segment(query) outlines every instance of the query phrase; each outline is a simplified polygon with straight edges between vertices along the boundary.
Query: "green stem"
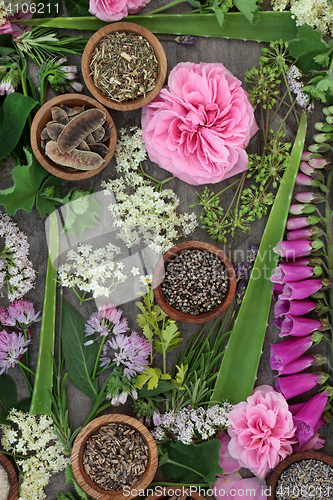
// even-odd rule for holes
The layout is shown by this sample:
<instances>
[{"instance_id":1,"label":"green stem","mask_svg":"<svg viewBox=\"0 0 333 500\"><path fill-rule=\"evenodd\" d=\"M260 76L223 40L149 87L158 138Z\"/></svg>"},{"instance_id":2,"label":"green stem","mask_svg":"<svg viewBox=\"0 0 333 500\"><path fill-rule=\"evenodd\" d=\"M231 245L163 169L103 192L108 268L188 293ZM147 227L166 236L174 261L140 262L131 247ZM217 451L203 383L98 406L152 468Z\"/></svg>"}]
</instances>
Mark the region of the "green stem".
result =
<instances>
[{"instance_id":1,"label":"green stem","mask_svg":"<svg viewBox=\"0 0 333 500\"><path fill-rule=\"evenodd\" d=\"M29 395L31 396L33 390L32 385L27 373L26 374L25 368L24 370L25 366L26 365L20 366L22 365L20 361L18 361L18 364L22 373L22 374L26 381L29 389ZM24 368L22 367L24 366Z\"/></svg>"},{"instance_id":2,"label":"green stem","mask_svg":"<svg viewBox=\"0 0 333 500\"><path fill-rule=\"evenodd\" d=\"M155 14L166 10L170 8L175 5L186 2L188 0L175 0L170 3L157 9L150 12L147 14L150 15Z\"/></svg>"},{"instance_id":3,"label":"green stem","mask_svg":"<svg viewBox=\"0 0 333 500\"><path fill-rule=\"evenodd\" d=\"M292 110L293 110L296 103L296 101L293 101L288 111L285 115L283 121L282 121L278 130L277 133L279 133L282 128L283 125L286 121L288 116ZM299 121L297 118L297 123L299 123Z\"/></svg>"},{"instance_id":4,"label":"green stem","mask_svg":"<svg viewBox=\"0 0 333 500\"><path fill-rule=\"evenodd\" d=\"M286 85L287 90L291 105L291 108L294 109L294 114L297 125L298 128L299 124L299 119L296 112L294 108L296 101L292 97L284 69L283 67L282 72L282 73L285 85ZM289 113L288 111L287 115Z\"/></svg>"},{"instance_id":5,"label":"green stem","mask_svg":"<svg viewBox=\"0 0 333 500\"><path fill-rule=\"evenodd\" d=\"M84 426L86 426L89 422L95 418L96 414L100 413L99 412L99 407L105 396L105 394L109 379L109 377L108 377L105 382L101 390L98 395L96 400L92 407L92 408L86 420L85 421Z\"/></svg>"},{"instance_id":6,"label":"green stem","mask_svg":"<svg viewBox=\"0 0 333 500\"><path fill-rule=\"evenodd\" d=\"M17 360L17 362L20 367L21 368L27 371L34 376L35 376L35 372L32 371L29 367L25 365L19 360Z\"/></svg>"},{"instance_id":7,"label":"green stem","mask_svg":"<svg viewBox=\"0 0 333 500\"><path fill-rule=\"evenodd\" d=\"M96 377L96 374L99 360L104 344L106 340L106 336L103 336L102 339L101 343L99 347L95 362L93 371L92 376L93 381Z\"/></svg>"}]
</instances>

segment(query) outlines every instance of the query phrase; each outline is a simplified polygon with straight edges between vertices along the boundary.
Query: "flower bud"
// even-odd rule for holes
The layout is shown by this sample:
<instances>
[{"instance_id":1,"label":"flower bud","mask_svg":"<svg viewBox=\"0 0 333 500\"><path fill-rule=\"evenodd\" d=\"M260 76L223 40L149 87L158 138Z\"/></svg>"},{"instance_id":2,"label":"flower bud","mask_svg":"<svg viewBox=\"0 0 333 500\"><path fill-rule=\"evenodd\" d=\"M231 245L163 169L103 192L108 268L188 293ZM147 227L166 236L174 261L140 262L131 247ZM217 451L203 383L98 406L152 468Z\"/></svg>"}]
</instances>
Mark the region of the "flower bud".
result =
<instances>
[{"instance_id":1,"label":"flower bud","mask_svg":"<svg viewBox=\"0 0 333 500\"><path fill-rule=\"evenodd\" d=\"M304 191L306 192L300 192L296 193L295 197L298 202L303 203L321 203L325 201L325 197L321 194L319 193L315 193L308 191Z\"/></svg>"},{"instance_id":2,"label":"flower bud","mask_svg":"<svg viewBox=\"0 0 333 500\"><path fill-rule=\"evenodd\" d=\"M308 149L310 152L319 153L324 153L330 150L330 145L326 143L318 144L317 143L309 146Z\"/></svg>"},{"instance_id":3,"label":"flower bud","mask_svg":"<svg viewBox=\"0 0 333 500\"><path fill-rule=\"evenodd\" d=\"M310 216L306 217L289 218L286 226L288 230L296 230L301 229L309 225L313 225L319 223L320 220L319 217L313 216Z\"/></svg>"},{"instance_id":4,"label":"flower bud","mask_svg":"<svg viewBox=\"0 0 333 500\"><path fill-rule=\"evenodd\" d=\"M328 116L332 114L333 112L333 107L331 106L327 107L324 107L322 110L324 114L324 115Z\"/></svg>"},{"instance_id":5,"label":"flower bud","mask_svg":"<svg viewBox=\"0 0 333 500\"><path fill-rule=\"evenodd\" d=\"M314 126L315 130L316 130L320 132L333 132L333 125L327 124L329 123L321 122L316 122Z\"/></svg>"},{"instance_id":6,"label":"flower bud","mask_svg":"<svg viewBox=\"0 0 333 500\"><path fill-rule=\"evenodd\" d=\"M309 214L314 212L315 210L316 212L316 208L314 205L308 204L291 204L289 208L289 213L293 215Z\"/></svg>"},{"instance_id":7,"label":"flower bud","mask_svg":"<svg viewBox=\"0 0 333 500\"><path fill-rule=\"evenodd\" d=\"M302 161L308 161L313 158L322 158L322 155L318 153L314 153L309 151L303 151L301 158Z\"/></svg>"},{"instance_id":8,"label":"flower bud","mask_svg":"<svg viewBox=\"0 0 333 500\"><path fill-rule=\"evenodd\" d=\"M316 227L310 227L312 228L307 228L296 230L290 231L287 235L287 239L288 241L292 241L300 239L304 239L317 238L322 236L323 232L320 228Z\"/></svg>"},{"instance_id":9,"label":"flower bud","mask_svg":"<svg viewBox=\"0 0 333 500\"><path fill-rule=\"evenodd\" d=\"M312 250L316 250L322 247L323 243L319 240L310 241L306 240L296 240L294 241L280 241L277 245L273 250L282 257L289 259L293 259L310 255Z\"/></svg>"},{"instance_id":10,"label":"flower bud","mask_svg":"<svg viewBox=\"0 0 333 500\"><path fill-rule=\"evenodd\" d=\"M333 139L333 134L331 133L320 133L322 134L317 134L313 136L313 138L316 143L320 143L331 142Z\"/></svg>"},{"instance_id":11,"label":"flower bud","mask_svg":"<svg viewBox=\"0 0 333 500\"><path fill-rule=\"evenodd\" d=\"M320 169L325 167L332 162L323 158L313 158L308 160L308 162L310 166L316 169Z\"/></svg>"}]
</instances>

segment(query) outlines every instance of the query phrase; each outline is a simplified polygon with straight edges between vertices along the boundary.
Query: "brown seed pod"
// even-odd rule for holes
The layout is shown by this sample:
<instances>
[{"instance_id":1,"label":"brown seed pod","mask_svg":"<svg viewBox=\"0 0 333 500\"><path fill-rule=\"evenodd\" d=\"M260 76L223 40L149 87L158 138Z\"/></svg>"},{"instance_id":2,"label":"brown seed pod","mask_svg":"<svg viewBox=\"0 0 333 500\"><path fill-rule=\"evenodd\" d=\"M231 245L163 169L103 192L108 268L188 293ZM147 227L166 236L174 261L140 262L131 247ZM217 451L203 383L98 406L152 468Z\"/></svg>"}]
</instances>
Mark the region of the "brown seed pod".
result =
<instances>
[{"instance_id":1,"label":"brown seed pod","mask_svg":"<svg viewBox=\"0 0 333 500\"><path fill-rule=\"evenodd\" d=\"M108 126L105 130L105 134L102 140L102 142L107 142L107 141L111 136L111 130Z\"/></svg>"},{"instance_id":2,"label":"brown seed pod","mask_svg":"<svg viewBox=\"0 0 333 500\"><path fill-rule=\"evenodd\" d=\"M91 151L96 153L103 157L104 157L108 150L107 146L105 144L101 143L91 143L93 144L89 144L88 149L89 147Z\"/></svg>"},{"instance_id":3,"label":"brown seed pod","mask_svg":"<svg viewBox=\"0 0 333 500\"><path fill-rule=\"evenodd\" d=\"M51 110L52 120L65 125L69 122L67 113L64 110L57 106L55 106L51 108Z\"/></svg>"},{"instance_id":4,"label":"brown seed pod","mask_svg":"<svg viewBox=\"0 0 333 500\"><path fill-rule=\"evenodd\" d=\"M63 153L59 150L58 145L55 141L51 141L47 143L45 150L46 155L53 161L58 164L67 167L73 168L79 170L92 170L97 169L103 164L103 159L97 154L92 152L84 151L80 151L76 149L73 150L69 153Z\"/></svg>"},{"instance_id":5,"label":"brown seed pod","mask_svg":"<svg viewBox=\"0 0 333 500\"><path fill-rule=\"evenodd\" d=\"M68 116L69 117L76 116L74 115L78 114L78 111L76 111L72 108L69 107L62 104L61 103L60 108L64 110Z\"/></svg>"},{"instance_id":6,"label":"brown seed pod","mask_svg":"<svg viewBox=\"0 0 333 500\"><path fill-rule=\"evenodd\" d=\"M78 150L85 151L89 151L91 150L88 144L84 141L82 141L77 147L76 149Z\"/></svg>"},{"instance_id":7,"label":"brown seed pod","mask_svg":"<svg viewBox=\"0 0 333 500\"><path fill-rule=\"evenodd\" d=\"M77 147L86 137L89 134L101 126L105 122L106 117L104 112L97 108L93 108L79 114L72 119L60 134L58 141L59 150L63 153L68 153Z\"/></svg>"},{"instance_id":8,"label":"brown seed pod","mask_svg":"<svg viewBox=\"0 0 333 500\"><path fill-rule=\"evenodd\" d=\"M58 141L57 140L60 134L65 127L65 125L61 123L55 122L48 122L46 125L46 127L49 138L54 141Z\"/></svg>"},{"instance_id":9,"label":"brown seed pod","mask_svg":"<svg viewBox=\"0 0 333 500\"><path fill-rule=\"evenodd\" d=\"M94 131L93 131L91 135L92 135L96 143L101 142L105 134L105 130L102 126L100 127Z\"/></svg>"}]
</instances>

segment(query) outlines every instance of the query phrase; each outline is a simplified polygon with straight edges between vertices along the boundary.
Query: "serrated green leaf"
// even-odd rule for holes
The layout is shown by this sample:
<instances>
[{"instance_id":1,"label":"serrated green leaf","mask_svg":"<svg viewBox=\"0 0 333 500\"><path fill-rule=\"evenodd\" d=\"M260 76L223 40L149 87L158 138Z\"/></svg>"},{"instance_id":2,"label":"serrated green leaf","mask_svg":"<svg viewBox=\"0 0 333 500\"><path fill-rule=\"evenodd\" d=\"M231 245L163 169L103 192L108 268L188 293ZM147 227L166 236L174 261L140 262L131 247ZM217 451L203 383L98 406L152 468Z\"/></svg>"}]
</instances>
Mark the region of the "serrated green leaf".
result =
<instances>
[{"instance_id":1,"label":"serrated green leaf","mask_svg":"<svg viewBox=\"0 0 333 500\"><path fill-rule=\"evenodd\" d=\"M18 143L22 134L28 117L30 112L38 103L38 102L31 98L15 92L6 96L3 105L3 111L6 118L2 125L0 132L0 160L1 160L10 154Z\"/></svg>"},{"instance_id":2,"label":"serrated green leaf","mask_svg":"<svg viewBox=\"0 0 333 500\"><path fill-rule=\"evenodd\" d=\"M40 213L41 217L43 218L51 214L55 210L59 203L51 198L46 198L43 196L45 193L45 189L50 188L50 187L54 188L54 192L52 197L56 198L60 197L61 193L61 184L60 180L52 175L49 175L43 183L36 197L36 207Z\"/></svg>"},{"instance_id":3,"label":"serrated green leaf","mask_svg":"<svg viewBox=\"0 0 333 500\"><path fill-rule=\"evenodd\" d=\"M4 410L7 412L14 406L17 400L17 391L15 381L10 376L6 374L2 374L0 377L0 402Z\"/></svg>"},{"instance_id":4,"label":"serrated green leaf","mask_svg":"<svg viewBox=\"0 0 333 500\"><path fill-rule=\"evenodd\" d=\"M314 57L325 52L330 49L322 39L321 34L308 25L304 24L298 28L298 32L297 39L289 42L289 52L296 60L296 64L304 73L308 73L309 71L318 69L319 65L315 62Z\"/></svg>"},{"instance_id":5,"label":"serrated green leaf","mask_svg":"<svg viewBox=\"0 0 333 500\"><path fill-rule=\"evenodd\" d=\"M192 444L186 445L178 441L175 443L169 442L164 445L167 452L166 457L164 455L161 462L163 475L168 479L171 478L177 482L191 483L199 480L207 482L215 482L217 474L223 474L223 470L219 464L219 453L221 445L219 440L214 440L196 445Z\"/></svg>"},{"instance_id":6,"label":"serrated green leaf","mask_svg":"<svg viewBox=\"0 0 333 500\"><path fill-rule=\"evenodd\" d=\"M155 347L156 351L162 354L166 352L170 352L177 347L180 343L182 339L180 336L180 332L178 329L178 325L174 321L170 321L166 328L163 330L161 332L158 339L155 340Z\"/></svg>"},{"instance_id":7,"label":"serrated green leaf","mask_svg":"<svg viewBox=\"0 0 333 500\"><path fill-rule=\"evenodd\" d=\"M331 87L332 87L333 82L326 78L325 78L321 80L317 83L317 86L318 90L325 91L326 91Z\"/></svg>"},{"instance_id":8,"label":"serrated green leaf","mask_svg":"<svg viewBox=\"0 0 333 500\"><path fill-rule=\"evenodd\" d=\"M98 352L98 348L95 342L88 346L84 346L85 336L84 330L85 324L85 320L81 314L70 304L65 300L63 301L62 326L63 331L62 336L62 344L66 368L68 376L75 386L87 395L94 401L97 395L97 379L92 381L91 374L96 358Z\"/></svg>"},{"instance_id":9,"label":"serrated green leaf","mask_svg":"<svg viewBox=\"0 0 333 500\"><path fill-rule=\"evenodd\" d=\"M14 186L4 190L0 190L0 204L4 205L8 214L13 216L19 208L29 212L32 210L42 182L43 180L48 174L42 166L38 162L33 154L27 148L23 148L26 156L27 165L17 165L12 171L12 177L14 181Z\"/></svg>"},{"instance_id":10,"label":"serrated green leaf","mask_svg":"<svg viewBox=\"0 0 333 500\"><path fill-rule=\"evenodd\" d=\"M233 0L234 5L235 5L240 12L248 19L250 23L253 23L254 21L255 12L259 10L258 9L257 0Z\"/></svg>"},{"instance_id":11,"label":"serrated green leaf","mask_svg":"<svg viewBox=\"0 0 333 500\"><path fill-rule=\"evenodd\" d=\"M147 384L149 390L155 389L158 385L158 382L162 374L161 370L159 368L155 367L147 367L144 372L136 377L136 380L138 384L137 388L141 389L144 384Z\"/></svg>"}]
</instances>

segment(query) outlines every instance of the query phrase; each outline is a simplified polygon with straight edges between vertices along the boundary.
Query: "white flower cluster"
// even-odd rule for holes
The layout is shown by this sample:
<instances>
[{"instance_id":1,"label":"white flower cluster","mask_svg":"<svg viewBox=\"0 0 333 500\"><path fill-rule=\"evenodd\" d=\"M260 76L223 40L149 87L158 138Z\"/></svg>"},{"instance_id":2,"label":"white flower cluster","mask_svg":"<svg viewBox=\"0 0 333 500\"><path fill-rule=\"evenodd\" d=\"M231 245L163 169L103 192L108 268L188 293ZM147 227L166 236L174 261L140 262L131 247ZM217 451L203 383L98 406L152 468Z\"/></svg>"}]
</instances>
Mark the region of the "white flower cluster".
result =
<instances>
[{"instance_id":1,"label":"white flower cluster","mask_svg":"<svg viewBox=\"0 0 333 500\"><path fill-rule=\"evenodd\" d=\"M214 405L206 410L201 407L194 409L190 406L181 410L178 412L170 411L161 416L161 422L152 432L154 438L158 441L165 439L167 434L171 434L184 444L190 444L196 439L206 440L215 435L217 431L224 429L229 427L228 414L232 408L231 404L226 402L221 405Z\"/></svg>"},{"instance_id":2,"label":"white flower cluster","mask_svg":"<svg viewBox=\"0 0 333 500\"><path fill-rule=\"evenodd\" d=\"M290 10L294 19L296 18L296 25L300 26L306 23L318 31L323 35L327 34L329 31L333 36L333 8L331 0L271 0L271 4L274 10L285 11L290 5Z\"/></svg>"},{"instance_id":3,"label":"white flower cluster","mask_svg":"<svg viewBox=\"0 0 333 500\"><path fill-rule=\"evenodd\" d=\"M124 174L121 178L102 182L106 195L114 194L117 204L110 204L108 208L115 219L115 225L120 228L117 236L130 248L142 241L157 253L164 252L173 246L175 240L183 235L187 235L194 231L198 225L196 215L192 213L177 214L176 210L180 203L179 199L171 189L165 189L160 192L154 190L153 184L134 171L138 169L140 161L144 159L146 154L141 136L141 131L137 130L130 138L122 130L121 137L116 150L117 171Z\"/></svg>"},{"instance_id":4,"label":"white flower cluster","mask_svg":"<svg viewBox=\"0 0 333 500\"><path fill-rule=\"evenodd\" d=\"M115 256L121 252L120 248L110 243L104 247L95 249L90 245L78 245L77 251L72 249L67 252L67 262L63 265L59 266L58 273L58 279L61 286L74 288L77 287L80 291L87 292L92 292L94 298L102 296L108 297L114 291L118 284L125 282L128 277L123 271L125 266L121 261L114 262ZM138 270L135 268L132 268L131 274L136 275Z\"/></svg>"},{"instance_id":5,"label":"white flower cluster","mask_svg":"<svg viewBox=\"0 0 333 500\"><path fill-rule=\"evenodd\" d=\"M21 298L32 288L33 288L36 274L32 264L28 258L29 248L29 244L27 240L27 236L19 230L18 226L11 220L7 214L0 212L0 238L4 238L5 242L5 246L0 251L0 291L7 283L8 293L8 298L11 302Z\"/></svg>"},{"instance_id":6,"label":"white flower cluster","mask_svg":"<svg viewBox=\"0 0 333 500\"><path fill-rule=\"evenodd\" d=\"M296 102L307 111L313 111L314 105L310 101L309 96L303 92L303 84L299 80L302 75L298 68L294 65L291 65L290 69L286 74L288 84L290 91L296 94Z\"/></svg>"},{"instance_id":7,"label":"white flower cluster","mask_svg":"<svg viewBox=\"0 0 333 500\"><path fill-rule=\"evenodd\" d=\"M15 425L15 428L5 425L1 425L2 435L1 442L4 450L17 455L25 456L28 458L16 459L18 465L22 472L22 480L20 487L18 500L43 500L46 496L44 488L48 483L52 474L62 471L70 464L70 457L64 456L64 450L54 430L52 417L44 415L32 415L13 409L9 413L7 419Z\"/></svg>"}]
</instances>

